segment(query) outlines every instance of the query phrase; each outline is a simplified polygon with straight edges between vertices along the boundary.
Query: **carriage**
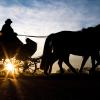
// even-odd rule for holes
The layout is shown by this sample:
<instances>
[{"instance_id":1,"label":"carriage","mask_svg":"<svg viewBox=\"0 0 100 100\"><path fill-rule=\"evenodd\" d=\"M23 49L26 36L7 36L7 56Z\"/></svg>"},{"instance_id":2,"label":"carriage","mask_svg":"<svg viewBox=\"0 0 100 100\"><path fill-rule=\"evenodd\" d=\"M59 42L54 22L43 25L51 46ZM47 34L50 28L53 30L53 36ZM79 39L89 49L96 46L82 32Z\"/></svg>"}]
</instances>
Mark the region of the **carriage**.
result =
<instances>
[{"instance_id":1,"label":"carriage","mask_svg":"<svg viewBox=\"0 0 100 100\"><path fill-rule=\"evenodd\" d=\"M33 58L30 57L36 52L37 48L37 43L28 38L26 38L26 44L23 44L19 39L17 36L18 35L10 35L2 36L1 34L0 39L0 75L3 76L1 75L5 76L9 70L9 73L18 74L26 72L32 73L32 74L38 69L37 67L37 63L40 63L41 57ZM12 65L14 65L14 70L12 67L11 69Z\"/></svg>"}]
</instances>

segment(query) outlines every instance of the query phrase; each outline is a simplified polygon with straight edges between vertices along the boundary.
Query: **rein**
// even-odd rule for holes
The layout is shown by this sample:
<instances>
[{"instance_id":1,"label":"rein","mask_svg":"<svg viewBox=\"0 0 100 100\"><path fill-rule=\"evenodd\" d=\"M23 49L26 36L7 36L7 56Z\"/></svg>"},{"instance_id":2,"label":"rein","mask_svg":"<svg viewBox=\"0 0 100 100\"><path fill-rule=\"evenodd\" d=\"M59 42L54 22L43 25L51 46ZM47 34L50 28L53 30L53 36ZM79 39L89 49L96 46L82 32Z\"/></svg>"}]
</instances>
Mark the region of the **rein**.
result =
<instances>
[{"instance_id":1,"label":"rein","mask_svg":"<svg viewBox=\"0 0 100 100\"><path fill-rule=\"evenodd\" d=\"M37 36L25 35L17 35L19 36L23 36L30 37L41 38L46 38L48 36Z\"/></svg>"}]
</instances>

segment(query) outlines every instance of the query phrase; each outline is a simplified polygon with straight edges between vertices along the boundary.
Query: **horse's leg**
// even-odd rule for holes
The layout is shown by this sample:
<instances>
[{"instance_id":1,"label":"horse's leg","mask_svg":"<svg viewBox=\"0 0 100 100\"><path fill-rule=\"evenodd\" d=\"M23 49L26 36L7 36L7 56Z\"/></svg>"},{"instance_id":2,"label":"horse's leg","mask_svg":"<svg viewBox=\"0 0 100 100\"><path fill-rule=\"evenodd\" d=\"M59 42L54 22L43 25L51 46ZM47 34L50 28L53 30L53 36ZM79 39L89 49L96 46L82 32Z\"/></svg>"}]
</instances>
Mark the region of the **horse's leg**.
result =
<instances>
[{"instance_id":1,"label":"horse's leg","mask_svg":"<svg viewBox=\"0 0 100 100\"><path fill-rule=\"evenodd\" d=\"M64 72L63 68L62 67L62 62L63 62L60 58L58 61L58 66L59 64L61 74L65 73ZM54 58L49 67L49 74L50 74L52 70L52 67L53 63L59 58L55 58L55 60Z\"/></svg>"},{"instance_id":2,"label":"horse's leg","mask_svg":"<svg viewBox=\"0 0 100 100\"><path fill-rule=\"evenodd\" d=\"M60 58L58 62L58 66L59 64L61 74L65 73L64 72L63 67L62 69L62 64L63 60Z\"/></svg>"},{"instance_id":3,"label":"horse's leg","mask_svg":"<svg viewBox=\"0 0 100 100\"><path fill-rule=\"evenodd\" d=\"M47 75L48 75L49 63L47 63L47 59L45 65L44 70L44 74Z\"/></svg>"},{"instance_id":4,"label":"horse's leg","mask_svg":"<svg viewBox=\"0 0 100 100\"><path fill-rule=\"evenodd\" d=\"M93 74L95 71L96 66L95 61L95 56L91 56L92 66L91 70L90 68L90 73L88 74Z\"/></svg>"},{"instance_id":5,"label":"horse's leg","mask_svg":"<svg viewBox=\"0 0 100 100\"><path fill-rule=\"evenodd\" d=\"M95 64L95 69L99 64L100 66L100 57L99 50L98 50L95 55L95 59L96 58L95 60L98 62Z\"/></svg>"},{"instance_id":6,"label":"horse's leg","mask_svg":"<svg viewBox=\"0 0 100 100\"><path fill-rule=\"evenodd\" d=\"M65 57L64 57L64 61L66 65L70 68L73 73L78 74L76 70L74 69L76 68L72 68L74 67L70 64L69 60L69 56L71 55L68 54L64 56L67 56Z\"/></svg>"},{"instance_id":7,"label":"horse's leg","mask_svg":"<svg viewBox=\"0 0 100 100\"><path fill-rule=\"evenodd\" d=\"M47 75L51 73L52 68L52 64L51 63L52 59L47 58L45 61L44 74ZM50 58L51 58L51 57L50 56Z\"/></svg>"},{"instance_id":8,"label":"horse's leg","mask_svg":"<svg viewBox=\"0 0 100 100\"><path fill-rule=\"evenodd\" d=\"M48 72L50 75L52 71L52 64L50 64Z\"/></svg>"},{"instance_id":9,"label":"horse's leg","mask_svg":"<svg viewBox=\"0 0 100 100\"><path fill-rule=\"evenodd\" d=\"M84 65L85 67L86 62L89 57L90 56L84 56L83 59L79 72L81 73L83 69Z\"/></svg>"},{"instance_id":10,"label":"horse's leg","mask_svg":"<svg viewBox=\"0 0 100 100\"><path fill-rule=\"evenodd\" d=\"M58 55L57 57L55 53L52 53L51 55L51 59L49 59L49 63L50 61L49 66L49 70L48 68L49 75L51 73L52 69L53 63L58 60Z\"/></svg>"},{"instance_id":11,"label":"horse's leg","mask_svg":"<svg viewBox=\"0 0 100 100\"><path fill-rule=\"evenodd\" d=\"M53 57L50 61L48 72L50 74L52 71L53 64L57 59Z\"/></svg>"}]
</instances>

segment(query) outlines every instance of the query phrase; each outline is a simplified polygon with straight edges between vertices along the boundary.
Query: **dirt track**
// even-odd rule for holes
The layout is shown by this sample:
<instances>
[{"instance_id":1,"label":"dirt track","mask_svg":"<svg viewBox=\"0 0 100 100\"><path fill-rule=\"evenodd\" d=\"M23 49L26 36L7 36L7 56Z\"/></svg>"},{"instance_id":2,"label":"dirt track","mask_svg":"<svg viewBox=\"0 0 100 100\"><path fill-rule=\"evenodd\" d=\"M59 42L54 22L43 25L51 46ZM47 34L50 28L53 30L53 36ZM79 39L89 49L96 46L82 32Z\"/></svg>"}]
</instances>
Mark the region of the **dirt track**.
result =
<instances>
[{"instance_id":1,"label":"dirt track","mask_svg":"<svg viewBox=\"0 0 100 100\"><path fill-rule=\"evenodd\" d=\"M84 100L88 99L88 100L92 99L96 100L96 98L100 98L99 92L100 90L100 82L99 78L95 79L87 78L80 79L82 78L64 77L35 77L31 78L22 78L14 79L10 78L4 79L6 78L0 78L0 100Z\"/></svg>"}]
</instances>

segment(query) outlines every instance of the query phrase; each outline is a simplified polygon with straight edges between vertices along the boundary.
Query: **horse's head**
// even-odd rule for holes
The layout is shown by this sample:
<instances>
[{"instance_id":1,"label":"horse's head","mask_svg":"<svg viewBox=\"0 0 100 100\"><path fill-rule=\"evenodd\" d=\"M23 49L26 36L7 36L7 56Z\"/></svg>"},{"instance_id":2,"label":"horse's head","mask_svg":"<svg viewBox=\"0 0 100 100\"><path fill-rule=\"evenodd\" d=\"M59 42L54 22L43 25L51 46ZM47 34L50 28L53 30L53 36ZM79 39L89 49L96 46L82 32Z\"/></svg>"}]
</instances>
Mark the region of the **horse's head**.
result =
<instances>
[{"instance_id":1,"label":"horse's head","mask_svg":"<svg viewBox=\"0 0 100 100\"><path fill-rule=\"evenodd\" d=\"M94 26L95 31L100 32L100 24L98 25L95 27Z\"/></svg>"}]
</instances>

